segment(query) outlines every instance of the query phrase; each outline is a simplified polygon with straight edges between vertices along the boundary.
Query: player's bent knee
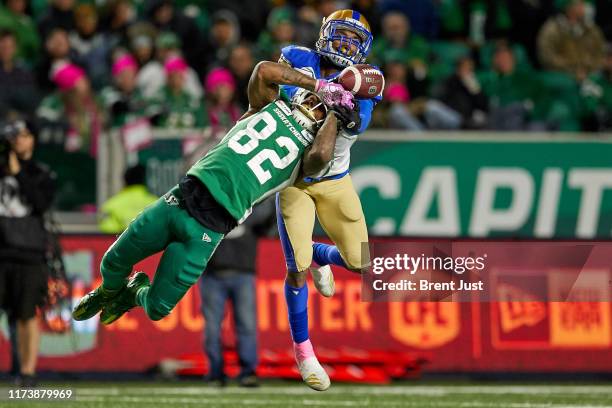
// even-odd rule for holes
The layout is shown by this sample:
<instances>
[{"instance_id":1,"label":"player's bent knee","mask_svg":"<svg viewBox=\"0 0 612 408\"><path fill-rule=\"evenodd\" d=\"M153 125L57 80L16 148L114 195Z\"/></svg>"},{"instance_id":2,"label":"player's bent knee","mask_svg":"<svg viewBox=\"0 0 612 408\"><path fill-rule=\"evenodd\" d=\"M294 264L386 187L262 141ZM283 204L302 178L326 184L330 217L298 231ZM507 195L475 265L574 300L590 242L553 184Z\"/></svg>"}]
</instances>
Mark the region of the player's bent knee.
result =
<instances>
[{"instance_id":1,"label":"player's bent knee","mask_svg":"<svg viewBox=\"0 0 612 408\"><path fill-rule=\"evenodd\" d=\"M146 309L146 312L150 320L157 321L158 321L165 317L171 312L172 308L165 307L164 305L154 304L152 305Z\"/></svg>"},{"instance_id":2,"label":"player's bent knee","mask_svg":"<svg viewBox=\"0 0 612 408\"><path fill-rule=\"evenodd\" d=\"M294 246L294 253L296 266L298 271L304 271L308 269L312 263L313 257L313 251L311 242L304 243L300 242L300 243Z\"/></svg>"},{"instance_id":3,"label":"player's bent knee","mask_svg":"<svg viewBox=\"0 0 612 408\"><path fill-rule=\"evenodd\" d=\"M125 269L129 269L122 265L120 261L119 262L119 257L112 252L107 252L103 257L101 263L101 272L110 271L121 271Z\"/></svg>"},{"instance_id":4,"label":"player's bent knee","mask_svg":"<svg viewBox=\"0 0 612 408\"><path fill-rule=\"evenodd\" d=\"M286 279L287 284L292 287L297 288L302 287L305 283L306 285L307 274L307 270L305 270L301 271L287 272Z\"/></svg>"},{"instance_id":5,"label":"player's bent knee","mask_svg":"<svg viewBox=\"0 0 612 408\"><path fill-rule=\"evenodd\" d=\"M347 269L352 272L360 274L364 273L367 271L367 267L365 266L361 266L347 265Z\"/></svg>"},{"instance_id":6,"label":"player's bent knee","mask_svg":"<svg viewBox=\"0 0 612 408\"><path fill-rule=\"evenodd\" d=\"M358 273L362 273L366 272L369 266L369 260L365 261L361 256L361 252L356 254L348 254L344 260L346 264L346 268L352 272Z\"/></svg>"},{"instance_id":7,"label":"player's bent knee","mask_svg":"<svg viewBox=\"0 0 612 408\"><path fill-rule=\"evenodd\" d=\"M155 312L152 311L150 314L147 314L150 320L153 321L158 321L165 317L168 314L163 314Z\"/></svg>"}]
</instances>

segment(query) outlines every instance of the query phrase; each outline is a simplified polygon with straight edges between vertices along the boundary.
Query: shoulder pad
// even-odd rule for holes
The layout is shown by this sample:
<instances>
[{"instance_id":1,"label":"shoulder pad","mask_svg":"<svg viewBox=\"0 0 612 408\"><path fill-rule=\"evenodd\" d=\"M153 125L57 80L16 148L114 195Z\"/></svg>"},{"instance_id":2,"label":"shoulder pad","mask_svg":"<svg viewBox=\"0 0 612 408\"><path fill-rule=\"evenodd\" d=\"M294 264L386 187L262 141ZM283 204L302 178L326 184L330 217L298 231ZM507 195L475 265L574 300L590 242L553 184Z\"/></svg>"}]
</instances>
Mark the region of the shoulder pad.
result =
<instances>
[{"instance_id":1,"label":"shoulder pad","mask_svg":"<svg viewBox=\"0 0 612 408\"><path fill-rule=\"evenodd\" d=\"M290 45L282 48L279 62L283 62L295 68L307 66L312 66L318 63L318 55L315 51L305 47L293 45Z\"/></svg>"}]
</instances>

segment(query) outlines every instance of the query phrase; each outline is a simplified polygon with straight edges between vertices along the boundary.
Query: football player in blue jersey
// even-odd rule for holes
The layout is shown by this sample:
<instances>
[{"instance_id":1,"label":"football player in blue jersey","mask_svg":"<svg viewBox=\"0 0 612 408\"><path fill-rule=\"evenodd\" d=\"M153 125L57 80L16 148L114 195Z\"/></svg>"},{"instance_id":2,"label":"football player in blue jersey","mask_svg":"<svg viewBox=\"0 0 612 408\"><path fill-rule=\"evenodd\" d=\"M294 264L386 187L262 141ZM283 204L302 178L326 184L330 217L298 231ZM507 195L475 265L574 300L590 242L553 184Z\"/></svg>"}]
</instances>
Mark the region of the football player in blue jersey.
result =
<instances>
[{"instance_id":1,"label":"football player in blue jersey","mask_svg":"<svg viewBox=\"0 0 612 408\"><path fill-rule=\"evenodd\" d=\"M373 108L382 99L379 95L370 99L355 98L353 110L346 108L339 111L347 125L340 129L336 142L333 161L317 175L303 179L276 195L276 203L278 226L287 267L285 294L296 361L303 380L313 389L323 391L330 387L330 379L318 361L309 338L307 309L308 289L306 282L307 272L311 271L316 288L322 295L328 297L334 294L335 287L330 265L334 264L358 273L362 272L369 264L369 253L367 249L368 234L362 207L349 175L350 148L359 136L369 125ZM293 45L283 48L279 62L322 81L333 81L345 67L365 62L373 40L369 24L359 12L351 10L339 10L324 18L315 50ZM315 215L334 245L312 242ZM281 90L290 97L298 90L296 86L283 86Z\"/></svg>"}]
</instances>

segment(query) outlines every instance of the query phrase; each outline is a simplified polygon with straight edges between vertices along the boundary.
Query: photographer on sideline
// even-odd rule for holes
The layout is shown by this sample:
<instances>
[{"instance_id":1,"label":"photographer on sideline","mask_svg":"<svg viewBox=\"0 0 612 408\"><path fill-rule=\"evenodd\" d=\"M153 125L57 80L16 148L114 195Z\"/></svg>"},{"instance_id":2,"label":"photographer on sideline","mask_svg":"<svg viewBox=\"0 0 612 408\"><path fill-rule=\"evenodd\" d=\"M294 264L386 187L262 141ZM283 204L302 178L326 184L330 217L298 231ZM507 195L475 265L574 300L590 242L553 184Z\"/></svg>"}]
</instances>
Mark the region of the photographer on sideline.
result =
<instances>
[{"instance_id":1,"label":"photographer on sideline","mask_svg":"<svg viewBox=\"0 0 612 408\"><path fill-rule=\"evenodd\" d=\"M20 366L19 384L26 387L35 385L35 371L38 353L40 331L36 308L44 303L47 290L47 267L45 257L47 242L43 216L52 204L55 191L54 175L44 166L32 160L35 141L34 136L23 121L17 121L0 126L0 307L8 312L9 319L17 324L17 344Z\"/></svg>"}]
</instances>

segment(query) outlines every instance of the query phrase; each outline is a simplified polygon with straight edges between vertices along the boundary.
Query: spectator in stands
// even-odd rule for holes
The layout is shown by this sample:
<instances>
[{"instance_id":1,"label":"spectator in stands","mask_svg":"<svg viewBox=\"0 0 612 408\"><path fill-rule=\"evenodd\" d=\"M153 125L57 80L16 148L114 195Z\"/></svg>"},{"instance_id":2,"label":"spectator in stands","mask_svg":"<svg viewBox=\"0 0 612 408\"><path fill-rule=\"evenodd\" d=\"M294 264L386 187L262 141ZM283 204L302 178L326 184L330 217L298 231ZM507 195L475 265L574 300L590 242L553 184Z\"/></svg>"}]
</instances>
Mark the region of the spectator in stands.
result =
<instances>
[{"instance_id":1,"label":"spectator in stands","mask_svg":"<svg viewBox=\"0 0 612 408\"><path fill-rule=\"evenodd\" d=\"M242 115L243 111L235 102L236 83L230 71L225 68L215 68L208 73L205 80L205 86L207 98L207 107L209 123L212 128L212 133L214 138L223 136L235 123Z\"/></svg>"},{"instance_id":2,"label":"spectator in stands","mask_svg":"<svg viewBox=\"0 0 612 408\"><path fill-rule=\"evenodd\" d=\"M130 41L130 49L133 53L140 67L144 67L148 63L153 60L154 56L154 52L153 41L151 37L144 35L138 35Z\"/></svg>"},{"instance_id":3,"label":"spectator in stands","mask_svg":"<svg viewBox=\"0 0 612 408\"><path fill-rule=\"evenodd\" d=\"M321 5L321 3L310 3L306 2L296 10L296 22L295 26L296 34L296 44L306 45L315 43L318 37L322 16L315 6L316 5Z\"/></svg>"},{"instance_id":4,"label":"spectator in stands","mask_svg":"<svg viewBox=\"0 0 612 408\"><path fill-rule=\"evenodd\" d=\"M417 35L411 35L410 30L410 24L408 18L402 12L392 11L384 15L382 23L383 31L382 35L375 36L372 52L372 60L376 63L382 65L391 60L398 61L409 66L410 70L409 75L409 82L420 82L425 81L428 74L428 62L430 51L428 44L423 38Z\"/></svg>"},{"instance_id":5,"label":"spectator in stands","mask_svg":"<svg viewBox=\"0 0 612 408\"><path fill-rule=\"evenodd\" d=\"M508 38L516 28L512 19L510 12L511 3L515 0L486 0L484 7L485 14L484 31L485 38L488 40L494 40Z\"/></svg>"},{"instance_id":6,"label":"spectator in stands","mask_svg":"<svg viewBox=\"0 0 612 408\"><path fill-rule=\"evenodd\" d=\"M96 157L97 149L97 141L102 129L102 116L88 79L84 71L79 67L68 61L57 61L52 68L51 77L59 90L43 99L37 113L40 118L50 122L64 122L66 130L64 147L67 152L79 151L89 152L92 157Z\"/></svg>"},{"instance_id":7,"label":"spectator in stands","mask_svg":"<svg viewBox=\"0 0 612 408\"><path fill-rule=\"evenodd\" d=\"M15 34L13 32L0 29L0 119L5 118L11 113L19 113L25 116L30 117L34 114L38 101L36 85L32 74L29 69L22 64L16 59L17 45Z\"/></svg>"},{"instance_id":8,"label":"spectator in stands","mask_svg":"<svg viewBox=\"0 0 612 408\"><path fill-rule=\"evenodd\" d=\"M507 42L501 41L496 44L492 60L492 70L481 73L478 77L483 89L489 100L490 113L489 118L489 129L502 130L545 129L543 123L539 126L535 123L530 123L530 112L532 111L538 86L537 76L534 76L532 72L517 69L515 56L513 50Z\"/></svg>"},{"instance_id":9,"label":"spectator in stands","mask_svg":"<svg viewBox=\"0 0 612 408\"><path fill-rule=\"evenodd\" d=\"M380 8L383 14L387 14L390 12L397 12L403 14L410 22L414 34L426 39L432 39L437 36L439 23L439 15L436 9L435 1L431 0L412 0L409 2L402 0L382 0L380 4Z\"/></svg>"},{"instance_id":10,"label":"spectator in stands","mask_svg":"<svg viewBox=\"0 0 612 408\"><path fill-rule=\"evenodd\" d=\"M166 84L157 95L152 98L151 102L160 113L157 125L163 127L175 129L180 128L203 128L207 123L204 107L200 99L195 97L185 90L185 83L189 66L181 56L172 56L167 59L164 65L164 69L166 76Z\"/></svg>"},{"instance_id":11,"label":"spectator in stands","mask_svg":"<svg viewBox=\"0 0 612 408\"><path fill-rule=\"evenodd\" d=\"M157 30L151 24L144 22L136 22L128 28L129 49L136 59L141 68L149 62L154 59L154 40L157 35Z\"/></svg>"},{"instance_id":12,"label":"spectator in stands","mask_svg":"<svg viewBox=\"0 0 612 408\"><path fill-rule=\"evenodd\" d=\"M229 57L230 51L239 41L241 37L240 26L237 18L235 14L228 10L219 10L212 15L212 25L210 31L210 50L207 58L210 65L224 65Z\"/></svg>"},{"instance_id":13,"label":"spectator in stands","mask_svg":"<svg viewBox=\"0 0 612 408\"><path fill-rule=\"evenodd\" d=\"M581 94L583 102L583 113L586 130L593 131L608 131L612 130L612 45L608 45L604 66L601 72L593 74L581 84Z\"/></svg>"},{"instance_id":14,"label":"spectator in stands","mask_svg":"<svg viewBox=\"0 0 612 408\"><path fill-rule=\"evenodd\" d=\"M400 56L402 62L409 64L425 65L429 55L429 48L427 42L421 37L417 35L411 35L410 23L405 14L396 11L392 11L385 14L382 21L382 35L375 36L372 52L374 57L381 60L385 60L385 54L391 53L395 56Z\"/></svg>"},{"instance_id":15,"label":"spectator in stands","mask_svg":"<svg viewBox=\"0 0 612 408\"><path fill-rule=\"evenodd\" d=\"M508 38L515 44L520 44L524 47L531 62L538 62L537 47L537 35L539 30L547 19L554 13L554 0L540 0L536 1L530 0L513 0L509 2L509 12L515 27L511 30Z\"/></svg>"},{"instance_id":16,"label":"spectator in stands","mask_svg":"<svg viewBox=\"0 0 612 408\"><path fill-rule=\"evenodd\" d=\"M30 16L26 14L27 1L23 0L4 0L5 6L0 5L0 29L10 29L17 37L18 50L17 55L31 66L37 61L40 47L40 38L36 27Z\"/></svg>"},{"instance_id":17,"label":"spectator in stands","mask_svg":"<svg viewBox=\"0 0 612 408\"><path fill-rule=\"evenodd\" d=\"M466 129L481 129L485 127L487 122L488 99L483 93L479 82L474 72L474 61L469 57L463 57L457 62L455 72L451 77L447 79L435 93L438 99L462 116L462 127Z\"/></svg>"},{"instance_id":18,"label":"spectator in stands","mask_svg":"<svg viewBox=\"0 0 612 408\"><path fill-rule=\"evenodd\" d=\"M125 187L118 193L106 201L101 208L101 217L99 223L99 227L102 232L110 234L118 234L124 231L132 220L147 206L156 201L158 197L149 192L146 186L146 169L141 164L127 169L124 175L124 179Z\"/></svg>"},{"instance_id":19,"label":"spectator in stands","mask_svg":"<svg viewBox=\"0 0 612 408\"><path fill-rule=\"evenodd\" d=\"M73 11L76 3L75 0L50 0L50 6L45 14L41 18L38 24L38 26L41 37L46 38L52 29L61 28L67 32L69 32L75 28Z\"/></svg>"},{"instance_id":20,"label":"spectator in stands","mask_svg":"<svg viewBox=\"0 0 612 408\"><path fill-rule=\"evenodd\" d=\"M464 41L466 40L469 34L469 28L467 12L464 0L449 0L440 2L437 4L440 23L438 37L440 39Z\"/></svg>"},{"instance_id":21,"label":"spectator in stands","mask_svg":"<svg viewBox=\"0 0 612 408\"><path fill-rule=\"evenodd\" d=\"M297 9L296 16L295 30L296 32L296 44L311 47L318 39L322 19L337 10L338 10L338 3L334 0L319 0L312 2L300 2L304 4ZM371 24L373 23L368 20Z\"/></svg>"},{"instance_id":22,"label":"spectator in stands","mask_svg":"<svg viewBox=\"0 0 612 408\"><path fill-rule=\"evenodd\" d=\"M206 4L209 10L214 11L223 9L229 11L235 15L239 22L241 33L240 37L246 41L252 42L256 41L257 37L265 28L266 19L269 11L272 6L288 3L304 3L302 2L288 1L251 0L247 1L241 0L208 0ZM319 3L323 0L317 0L313 3Z\"/></svg>"},{"instance_id":23,"label":"spectator in stands","mask_svg":"<svg viewBox=\"0 0 612 408\"><path fill-rule=\"evenodd\" d=\"M123 54L117 58L112 67L113 84L104 88L101 93L101 101L109 117L108 123L111 127L120 128L137 120L146 118L154 114L148 105L146 100L139 89L136 85L138 66L135 59L129 54Z\"/></svg>"},{"instance_id":24,"label":"spectator in stands","mask_svg":"<svg viewBox=\"0 0 612 408\"><path fill-rule=\"evenodd\" d=\"M585 5L583 0L557 0L556 4L561 12L548 20L541 29L538 35L538 50L540 62L544 68L563 72L574 75L580 81L584 79L590 74L600 69L603 63L605 48L605 42L601 30L592 22L585 18Z\"/></svg>"},{"instance_id":25,"label":"spectator in stands","mask_svg":"<svg viewBox=\"0 0 612 408\"><path fill-rule=\"evenodd\" d=\"M379 6L379 2L375 0L351 0L349 8L350 9L359 11L366 19L370 24L371 29L373 33L378 34L381 30L380 24L381 20L381 15Z\"/></svg>"},{"instance_id":26,"label":"spectator in stands","mask_svg":"<svg viewBox=\"0 0 612 408\"><path fill-rule=\"evenodd\" d=\"M372 127L378 127L394 129L401 129L413 131L423 131L424 127L418 119L413 115L408 106L410 95L408 89L404 84L395 82L396 83L388 83L385 87L383 101L377 107L373 114L372 123Z\"/></svg>"},{"instance_id":27,"label":"spectator in stands","mask_svg":"<svg viewBox=\"0 0 612 408\"><path fill-rule=\"evenodd\" d=\"M376 125L386 127L416 131L422 131L426 128L435 129L458 129L461 125L461 119L460 115L437 100L423 96L410 100L411 96L406 85L407 77L407 70L405 65L398 61L391 60L384 67L386 82L384 98L380 106L374 111L377 121Z\"/></svg>"},{"instance_id":28,"label":"spectator in stands","mask_svg":"<svg viewBox=\"0 0 612 408\"><path fill-rule=\"evenodd\" d=\"M181 46L180 39L173 32L163 32L158 35L155 44L157 52L156 58L143 65L138 75L138 86L145 97L152 97L160 92L163 87L166 83L166 74L164 70L164 63L171 57L181 56ZM197 74L193 68L188 67L186 73L184 85L184 91L188 93L197 99L201 98L203 94L202 86Z\"/></svg>"},{"instance_id":29,"label":"spectator in stands","mask_svg":"<svg viewBox=\"0 0 612 408\"><path fill-rule=\"evenodd\" d=\"M94 6L89 4L82 4L77 6L74 12L75 20L75 30L71 31L69 37L71 49L75 51L75 57L79 64L85 69L92 84L95 89L100 89L104 84L108 82L109 76L110 49L108 40L104 32L98 31L98 17L97 12Z\"/></svg>"},{"instance_id":30,"label":"spectator in stands","mask_svg":"<svg viewBox=\"0 0 612 408\"><path fill-rule=\"evenodd\" d=\"M43 305L47 291L47 268L45 257L47 246L43 215L52 205L55 192L54 176L47 168L32 160L35 142L34 137L24 122L14 122L0 129L4 140L9 139L10 150L7 157L0 165L0 235L0 307L8 312L10 321L16 322L18 350L20 369L18 384L24 387L32 387L36 385L35 377L40 335L39 321L36 314L38 306Z\"/></svg>"},{"instance_id":31,"label":"spectator in stands","mask_svg":"<svg viewBox=\"0 0 612 408\"><path fill-rule=\"evenodd\" d=\"M101 24L107 36L109 48L113 49L117 47L127 48L129 46L128 35L128 30L133 22L135 11L130 0L111 0L107 5L103 20Z\"/></svg>"},{"instance_id":32,"label":"spectator in stands","mask_svg":"<svg viewBox=\"0 0 612 408\"><path fill-rule=\"evenodd\" d=\"M201 60L204 56L202 52L203 39L199 29L194 19L185 15L182 11L175 8L172 1L168 0L150 0L147 5L147 14L150 20L159 31L166 32L172 32L176 34L182 44L182 52L189 64L199 69L204 69L208 61Z\"/></svg>"},{"instance_id":33,"label":"spectator in stands","mask_svg":"<svg viewBox=\"0 0 612 408\"><path fill-rule=\"evenodd\" d=\"M228 61L228 66L237 83L237 89L242 90L246 90L248 85L249 79L255 65L252 49L248 43L242 42L235 46L230 53ZM237 93L237 102L239 103L241 110L246 111L249 105L247 92L242 91Z\"/></svg>"},{"instance_id":34,"label":"spectator in stands","mask_svg":"<svg viewBox=\"0 0 612 408\"><path fill-rule=\"evenodd\" d=\"M270 13L267 22L267 30L261 33L258 40L257 46L261 59L272 61L277 61L280 56L280 50L285 46L294 43L295 39L294 17L292 9L288 7L276 7Z\"/></svg>"},{"instance_id":35,"label":"spectator in stands","mask_svg":"<svg viewBox=\"0 0 612 408\"><path fill-rule=\"evenodd\" d=\"M226 382L221 335L221 324L223 320L227 300L231 300L237 340L237 349L241 371L238 377L240 386L253 387L258 385L255 370L257 363L257 332L255 278L254 276L258 237L266 235L275 224L274 200L268 199L255 207L251 216L242 224L229 233L217 249L199 283L202 305L202 311L206 322L204 348L209 361L210 370L207 379L211 385L224 386Z\"/></svg>"},{"instance_id":36,"label":"spectator in stands","mask_svg":"<svg viewBox=\"0 0 612 408\"><path fill-rule=\"evenodd\" d=\"M68 32L62 28L57 27L51 30L45 39L45 52L37 68L37 72L36 76L38 85L43 91L48 92L52 91L55 87L49 75L52 66L56 61L63 60L73 60L75 56L70 47Z\"/></svg>"}]
</instances>

